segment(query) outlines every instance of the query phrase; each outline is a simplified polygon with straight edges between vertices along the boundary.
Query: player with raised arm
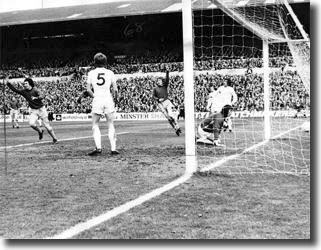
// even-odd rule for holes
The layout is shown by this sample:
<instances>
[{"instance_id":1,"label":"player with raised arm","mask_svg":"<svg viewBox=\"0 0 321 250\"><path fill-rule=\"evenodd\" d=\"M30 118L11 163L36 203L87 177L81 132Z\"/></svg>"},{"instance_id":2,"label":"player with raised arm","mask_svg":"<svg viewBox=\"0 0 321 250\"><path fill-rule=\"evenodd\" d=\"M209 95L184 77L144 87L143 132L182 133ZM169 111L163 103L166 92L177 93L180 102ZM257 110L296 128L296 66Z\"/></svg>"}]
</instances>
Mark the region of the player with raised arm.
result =
<instances>
[{"instance_id":1,"label":"player with raised arm","mask_svg":"<svg viewBox=\"0 0 321 250\"><path fill-rule=\"evenodd\" d=\"M18 119L20 105L18 101L15 97L11 97L13 98L9 101L10 113L12 125L13 128L19 128Z\"/></svg>"},{"instance_id":2,"label":"player with raised arm","mask_svg":"<svg viewBox=\"0 0 321 250\"><path fill-rule=\"evenodd\" d=\"M219 113L213 113L211 114L207 117L199 124L197 132L198 136L198 138L196 142L199 144L206 144L213 145L219 147L224 147L224 145L220 143L220 139L219 139L221 132L224 127L224 123L226 118L230 117L231 113L232 107L231 105L225 105Z\"/></svg>"},{"instance_id":3,"label":"player with raised arm","mask_svg":"<svg viewBox=\"0 0 321 250\"><path fill-rule=\"evenodd\" d=\"M107 57L102 53L96 53L94 59L95 69L88 72L87 83L87 90L84 95L87 96L93 97L92 106L92 126L93 136L96 148L91 152L87 155L93 156L102 154L101 135L99 127L100 118L106 116L108 125L108 135L111 147L111 155L116 155L120 153L116 149L116 136L114 124L115 115L115 111L116 113L113 97L114 94L114 98L117 93L117 86L115 76L113 72L105 68L107 64ZM111 87L112 87L113 95L111 92Z\"/></svg>"},{"instance_id":4,"label":"player with raised arm","mask_svg":"<svg viewBox=\"0 0 321 250\"><path fill-rule=\"evenodd\" d=\"M53 140L53 144L58 142L53 129L50 125L46 108L42 100L43 100L44 96L40 92L34 85L35 85L31 78L26 78L23 83L23 89L19 89L13 86L9 81L7 76L6 81L7 85L11 90L19 94L25 98L28 103L30 107L30 114L29 123L32 128L37 131L39 136L39 140L42 140L43 136L44 130L40 129L36 124L37 119L41 119L44 126Z\"/></svg>"},{"instance_id":5,"label":"player with raised arm","mask_svg":"<svg viewBox=\"0 0 321 250\"><path fill-rule=\"evenodd\" d=\"M174 107L174 106L170 100L168 98L169 75L169 72L170 71L166 70L166 77L164 80L162 77L158 77L156 81L157 86L155 87L153 91L153 95L157 103L158 107L165 116L169 122L171 126L175 129L176 135L179 136L182 132L178 124L177 119L177 115L176 117L173 111Z\"/></svg>"}]
</instances>

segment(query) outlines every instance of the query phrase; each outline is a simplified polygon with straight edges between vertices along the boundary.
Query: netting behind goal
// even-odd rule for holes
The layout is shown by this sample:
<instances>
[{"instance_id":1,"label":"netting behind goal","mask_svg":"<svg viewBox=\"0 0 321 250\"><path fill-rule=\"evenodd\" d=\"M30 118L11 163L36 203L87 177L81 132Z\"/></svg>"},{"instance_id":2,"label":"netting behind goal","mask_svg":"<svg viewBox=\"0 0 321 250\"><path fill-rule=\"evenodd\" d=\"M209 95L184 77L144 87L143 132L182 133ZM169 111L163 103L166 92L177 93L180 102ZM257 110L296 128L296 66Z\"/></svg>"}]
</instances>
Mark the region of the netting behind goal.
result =
<instances>
[{"instance_id":1,"label":"netting behind goal","mask_svg":"<svg viewBox=\"0 0 321 250\"><path fill-rule=\"evenodd\" d=\"M267 1L220 1L204 1L193 6L194 69L195 91L195 112L197 116L196 126L200 124L201 120L209 114L206 108L211 85L216 88L222 85L225 79L229 79L238 97L232 115L232 131L221 132L220 141L226 147L215 147L204 144L197 144L198 169L202 171L215 171L231 173L277 173L310 174L310 135L308 131L310 112L310 46L308 37L291 7L285 0ZM270 136L267 141L264 132L268 129ZM268 53L268 60L264 62L264 53ZM269 89L268 94L264 92L267 85ZM270 128L265 128L268 123Z\"/></svg>"}]
</instances>

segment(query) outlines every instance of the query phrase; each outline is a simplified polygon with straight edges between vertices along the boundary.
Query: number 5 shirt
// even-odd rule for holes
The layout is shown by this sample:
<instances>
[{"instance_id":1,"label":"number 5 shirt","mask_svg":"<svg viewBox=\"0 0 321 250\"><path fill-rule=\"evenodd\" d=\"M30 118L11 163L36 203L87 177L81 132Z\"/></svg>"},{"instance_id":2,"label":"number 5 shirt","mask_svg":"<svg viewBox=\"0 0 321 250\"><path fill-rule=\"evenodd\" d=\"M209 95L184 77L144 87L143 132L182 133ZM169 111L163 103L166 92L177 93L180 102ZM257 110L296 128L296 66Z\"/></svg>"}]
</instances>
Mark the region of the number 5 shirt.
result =
<instances>
[{"instance_id":1,"label":"number 5 shirt","mask_svg":"<svg viewBox=\"0 0 321 250\"><path fill-rule=\"evenodd\" d=\"M114 73L110 70L107 69L103 67L100 67L90 71L88 74L87 82L92 84L94 94L94 98L112 98L111 92L110 88L112 83L116 81Z\"/></svg>"}]
</instances>

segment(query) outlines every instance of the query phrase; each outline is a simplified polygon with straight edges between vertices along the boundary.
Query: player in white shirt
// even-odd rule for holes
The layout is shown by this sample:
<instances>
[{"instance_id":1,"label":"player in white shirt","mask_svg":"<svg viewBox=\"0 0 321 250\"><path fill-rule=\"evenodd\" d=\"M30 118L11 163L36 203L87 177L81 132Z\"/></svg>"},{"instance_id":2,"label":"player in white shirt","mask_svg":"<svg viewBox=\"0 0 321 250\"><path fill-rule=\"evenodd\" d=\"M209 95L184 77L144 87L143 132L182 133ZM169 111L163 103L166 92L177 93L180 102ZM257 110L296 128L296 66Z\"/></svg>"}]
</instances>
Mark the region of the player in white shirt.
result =
<instances>
[{"instance_id":1,"label":"player in white shirt","mask_svg":"<svg viewBox=\"0 0 321 250\"><path fill-rule=\"evenodd\" d=\"M216 91L217 92L212 92L209 97L209 102L208 100L207 108L210 113L219 113L225 105L229 105L233 106L237 101L238 99L236 94L234 90L230 85L231 85L231 80L229 79L225 79L223 85L219 87ZM232 131L232 122L230 117L229 117L225 119L226 125L225 123L224 127L227 127L230 132Z\"/></svg>"},{"instance_id":2,"label":"player in white shirt","mask_svg":"<svg viewBox=\"0 0 321 250\"><path fill-rule=\"evenodd\" d=\"M211 113L214 113L219 112L221 112L216 110L219 109L219 108L214 105L216 105L215 100L215 96L216 98L218 91L217 93L217 88L215 88L211 83L210 88L210 92L208 97L208 101L206 109Z\"/></svg>"},{"instance_id":3,"label":"player in white shirt","mask_svg":"<svg viewBox=\"0 0 321 250\"><path fill-rule=\"evenodd\" d=\"M106 116L108 125L108 136L110 141L111 149L111 155L115 155L120 154L116 150L116 136L114 124L115 115L115 111L116 113L113 97L117 92L117 88L115 76L113 72L105 68L107 61L107 57L101 53L97 53L94 57L94 62L96 68L88 72L87 83L87 92L89 96L93 97L92 106L92 123L93 137L96 145L96 149L88 154L88 155L92 156L101 154L102 150L101 143L101 135L99 125L100 118ZM112 95L111 90L111 86L113 91L113 95Z\"/></svg>"}]
</instances>

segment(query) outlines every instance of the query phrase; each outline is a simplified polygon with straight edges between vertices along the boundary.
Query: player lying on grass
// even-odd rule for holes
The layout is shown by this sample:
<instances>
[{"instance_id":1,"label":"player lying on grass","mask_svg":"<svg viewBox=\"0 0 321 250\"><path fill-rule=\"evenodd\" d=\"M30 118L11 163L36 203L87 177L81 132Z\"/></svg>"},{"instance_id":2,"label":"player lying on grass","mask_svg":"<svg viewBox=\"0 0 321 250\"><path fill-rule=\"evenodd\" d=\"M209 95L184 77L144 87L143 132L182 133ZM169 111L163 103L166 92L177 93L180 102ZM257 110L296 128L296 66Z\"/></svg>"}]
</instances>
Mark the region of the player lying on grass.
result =
<instances>
[{"instance_id":1,"label":"player lying on grass","mask_svg":"<svg viewBox=\"0 0 321 250\"><path fill-rule=\"evenodd\" d=\"M93 156L98 155L102 153L101 139L101 135L99 127L100 118L106 115L108 126L108 136L110 141L111 149L111 155L116 155L120 153L116 149L116 136L114 124L115 114L116 111L113 98L117 93L117 88L115 76L113 72L105 68L107 64L107 57L101 53L97 53L94 58L95 69L88 72L87 83L87 91L82 94L84 96L88 96L93 97L92 106L92 126L93 136L96 147L97 148L87 155ZM113 94L113 96L111 92L111 87L112 85Z\"/></svg>"},{"instance_id":2,"label":"player lying on grass","mask_svg":"<svg viewBox=\"0 0 321 250\"><path fill-rule=\"evenodd\" d=\"M177 116L173 113L174 106L170 100L168 98L169 75L169 72L170 71L166 70L166 77L164 80L162 77L158 77L156 81L157 86L155 87L153 91L153 95L156 101L157 101L157 105L160 110L165 116L169 122L171 126L175 129L176 135L179 136L182 132L178 124L177 120Z\"/></svg>"},{"instance_id":3,"label":"player lying on grass","mask_svg":"<svg viewBox=\"0 0 321 250\"><path fill-rule=\"evenodd\" d=\"M211 114L200 123L197 130L198 138L196 142L199 144L207 144L216 146L220 147L224 147L224 145L220 143L220 139L219 138L222 130L226 126L225 123L225 119L229 117L231 113L232 109L232 105L225 105L221 111L222 112Z\"/></svg>"},{"instance_id":4,"label":"player lying on grass","mask_svg":"<svg viewBox=\"0 0 321 250\"><path fill-rule=\"evenodd\" d=\"M57 139L53 129L50 125L46 108L43 102L43 96L38 89L35 88L33 80L30 78L26 78L23 83L24 89L19 89L15 87L9 82L9 78L7 76L6 81L7 86L13 91L19 94L25 98L28 103L30 107L30 112L29 123L32 128L37 131L39 136L39 140L42 140L43 136L44 130L39 128L36 123L37 119L41 119L44 127L46 128L49 134L53 138L53 143L57 143Z\"/></svg>"}]
</instances>

